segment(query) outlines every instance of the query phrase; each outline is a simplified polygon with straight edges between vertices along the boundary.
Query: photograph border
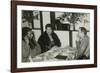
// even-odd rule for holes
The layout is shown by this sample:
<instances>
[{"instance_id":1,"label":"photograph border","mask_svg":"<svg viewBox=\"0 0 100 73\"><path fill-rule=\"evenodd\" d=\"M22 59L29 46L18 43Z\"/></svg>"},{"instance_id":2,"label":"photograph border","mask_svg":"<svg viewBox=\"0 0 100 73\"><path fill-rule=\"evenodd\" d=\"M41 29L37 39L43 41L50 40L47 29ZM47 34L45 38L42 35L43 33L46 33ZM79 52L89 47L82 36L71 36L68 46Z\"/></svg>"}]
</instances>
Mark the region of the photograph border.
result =
<instances>
[{"instance_id":1,"label":"photograph border","mask_svg":"<svg viewBox=\"0 0 100 73\"><path fill-rule=\"evenodd\" d=\"M56 3L39 2L23 1L11 1L11 71L12 73L17 72L22 72L37 71L41 71L54 70L69 69L84 68L88 68L97 67L97 6L95 5L88 5L74 4L70 4ZM58 66L43 67L26 68L17 68L17 40L18 42L17 37L17 27L18 29L17 24L17 5L21 5L32 6L38 6L53 7L57 7L61 8L65 7L69 8L73 8L88 9L93 9L94 11L94 64L90 64L78 65L72 65Z\"/></svg>"}]
</instances>

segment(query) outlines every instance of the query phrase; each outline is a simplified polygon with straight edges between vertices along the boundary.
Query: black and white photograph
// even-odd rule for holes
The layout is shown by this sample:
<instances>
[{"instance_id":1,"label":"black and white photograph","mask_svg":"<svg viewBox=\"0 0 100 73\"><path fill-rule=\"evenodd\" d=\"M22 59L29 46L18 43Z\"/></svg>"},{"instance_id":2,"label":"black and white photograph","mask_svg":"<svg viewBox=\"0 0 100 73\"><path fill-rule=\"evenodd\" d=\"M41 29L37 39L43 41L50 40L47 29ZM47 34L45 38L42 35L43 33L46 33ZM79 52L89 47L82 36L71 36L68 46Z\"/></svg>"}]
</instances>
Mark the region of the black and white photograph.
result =
<instances>
[{"instance_id":1,"label":"black and white photograph","mask_svg":"<svg viewBox=\"0 0 100 73\"><path fill-rule=\"evenodd\" d=\"M86 13L64 12L54 12L46 11L26 10L22 10L22 44L22 62L33 62L50 61L59 61L66 60L64 61L73 60L85 60L90 59L90 40L89 36L90 28L90 13Z\"/></svg>"}]
</instances>

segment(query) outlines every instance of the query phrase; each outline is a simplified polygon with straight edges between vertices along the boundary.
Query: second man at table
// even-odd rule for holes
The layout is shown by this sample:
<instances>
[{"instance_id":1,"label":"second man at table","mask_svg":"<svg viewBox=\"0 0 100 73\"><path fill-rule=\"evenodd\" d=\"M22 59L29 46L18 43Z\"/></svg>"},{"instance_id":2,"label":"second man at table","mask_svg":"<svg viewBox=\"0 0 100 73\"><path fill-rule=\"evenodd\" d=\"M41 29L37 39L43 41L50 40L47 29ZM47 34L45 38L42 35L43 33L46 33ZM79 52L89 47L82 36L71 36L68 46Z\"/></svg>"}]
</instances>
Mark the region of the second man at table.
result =
<instances>
[{"instance_id":1,"label":"second man at table","mask_svg":"<svg viewBox=\"0 0 100 73\"><path fill-rule=\"evenodd\" d=\"M46 31L44 33L43 31L43 35L42 33L38 40L39 45L40 44L42 50L42 54L43 53L49 50L54 46L56 46L60 47L61 45L61 43L56 33L54 32L52 27L51 24L47 24L45 27Z\"/></svg>"}]
</instances>

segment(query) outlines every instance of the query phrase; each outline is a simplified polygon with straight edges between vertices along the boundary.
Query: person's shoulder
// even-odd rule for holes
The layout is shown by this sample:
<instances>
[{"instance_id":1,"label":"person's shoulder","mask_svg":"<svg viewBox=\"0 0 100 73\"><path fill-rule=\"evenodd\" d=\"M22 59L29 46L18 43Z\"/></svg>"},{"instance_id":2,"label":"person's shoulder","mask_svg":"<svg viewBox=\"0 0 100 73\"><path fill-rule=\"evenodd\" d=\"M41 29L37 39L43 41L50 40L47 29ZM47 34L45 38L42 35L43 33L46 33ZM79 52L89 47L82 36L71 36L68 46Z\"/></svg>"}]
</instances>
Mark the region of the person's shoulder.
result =
<instances>
[{"instance_id":1,"label":"person's shoulder","mask_svg":"<svg viewBox=\"0 0 100 73\"><path fill-rule=\"evenodd\" d=\"M22 46L23 48L26 44L24 40L22 40Z\"/></svg>"},{"instance_id":2,"label":"person's shoulder","mask_svg":"<svg viewBox=\"0 0 100 73\"><path fill-rule=\"evenodd\" d=\"M86 39L89 39L89 37L90 36L86 35Z\"/></svg>"},{"instance_id":3,"label":"person's shoulder","mask_svg":"<svg viewBox=\"0 0 100 73\"><path fill-rule=\"evenodd\" d=\"M54 32L51 33L54 35L56 35L56 33Z\"/></svg>"},{"instance_id":4,"label":"person's shoulder","mask_svg":"<svg viewBox=\"0 0 100 73\"><path fill-rule=\"evenodd\" d=\"M89 40L89 36L86 35L84 39L84 40L88 42Z\"/></svg>"},{"instance_id":5,"label":"person's shoulder","mask_svg":"<svg viewBox=\"0 0 100 73\"><path fill-rule=\"evenodd\" d=\"M59 36L54 32L53 31L53 35L57 37Z\"/></svg>"},{"instance_id":6,"label":"person's shoulder","mask_svg":"<svg viewBox=\"0 0 100 73\"><path fill-rule=\"evenodd\" d=\"M29 48L29 46L23 39L22 42L22 49Z\"/></svg>"},{"instance_id":7,"label":"person's shoulder","mask_svg":"<svg viewBox=\"0 0 100 73\"><path fill-rule=\"evenodd\" d=\"M43 32L40 37L44 37L48 35L47 34L46 32Z\"/></svg>"},{"instance_id":8,"label":"person's shoulder","mask_svg":"<svg viewBox=\"0 0 100 73\"><path fill-rule=\"evenodd\" d=\"M48 34L44 31L42 34L44 36Z\"/></svg>"}]
</instances>

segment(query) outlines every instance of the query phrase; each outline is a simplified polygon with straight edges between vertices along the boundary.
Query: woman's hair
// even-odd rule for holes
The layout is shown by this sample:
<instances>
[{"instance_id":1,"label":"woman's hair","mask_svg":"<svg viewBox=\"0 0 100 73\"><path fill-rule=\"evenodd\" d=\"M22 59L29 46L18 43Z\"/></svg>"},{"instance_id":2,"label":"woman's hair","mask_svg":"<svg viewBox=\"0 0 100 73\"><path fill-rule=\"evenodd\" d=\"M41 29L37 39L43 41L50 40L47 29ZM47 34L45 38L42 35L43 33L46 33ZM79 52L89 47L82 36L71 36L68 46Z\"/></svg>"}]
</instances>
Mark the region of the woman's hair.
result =
<instances>
[{"instance_id":1,"label":"woman's hair","mask_svg":"<svg viewBox=\"0 0 100 73\"><path fill-rule=\"evenodd\" d=\"M27 27L23 27L22 30L22 40L24 40L24 38L28 33L28 32L32 30L32 29Z\"/></svg>"},{"instance_id":2,"label":"woman's hair","mask_svg":"<svg viewBox=\"0 0 100 73\"><path fill-rule=\"evenodd\" d=\"M53 29L51 24L46 24L45 27L46 30L49 26L53 31Z\"/></svg>"},{"instance_id":3,"label":"woman's hair","mask_svg":"<svg viewBox=\"0 0 100 73\"><path fill-rule=\"evenodd\" d=\"M87 35L87 31L85 27L81 27L78 29L80 29L82 33L83 31L85 35Z\"/></svg>"},{"instance_id":4,"label":"woman's hair","mask_svg":"<svg viewBox=\"0 0 100 73\"><path fill-rule=\"evenodd\" d=\"M29 45L31 49L35 49L33 48L37 45L34 37L34 33L32 33L33 37L30 39L29 40ZM32 30L31 28L25 27L23 28L22 29L22 40L24 40L24 38L28 33L28 32ZM34 39L34 40L33 41L33 39Z\"/></svg>"}]
</instances>

